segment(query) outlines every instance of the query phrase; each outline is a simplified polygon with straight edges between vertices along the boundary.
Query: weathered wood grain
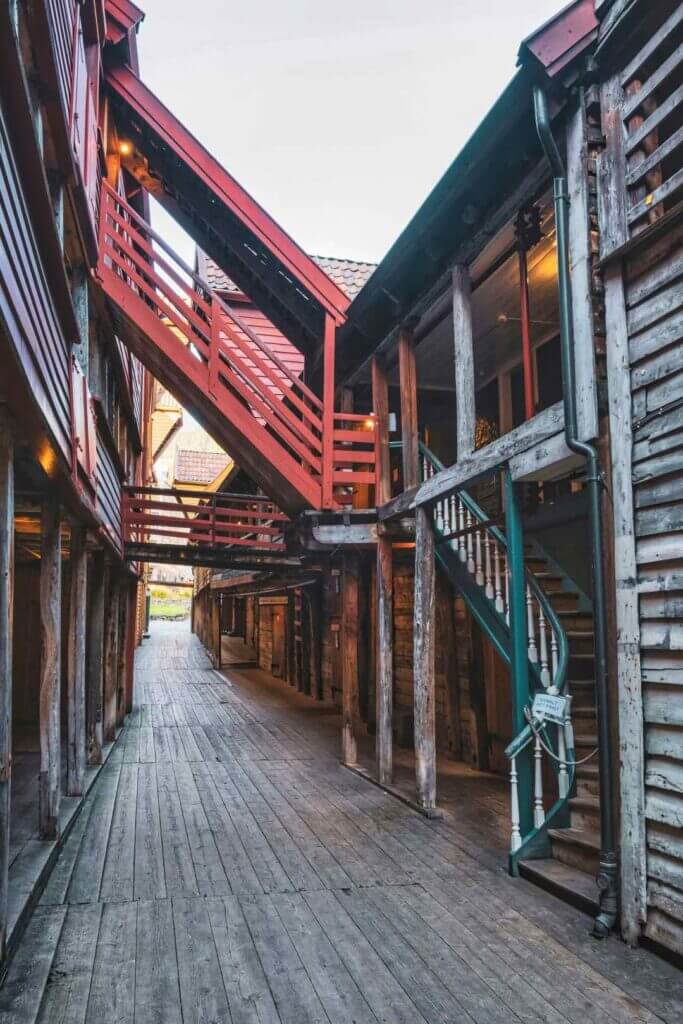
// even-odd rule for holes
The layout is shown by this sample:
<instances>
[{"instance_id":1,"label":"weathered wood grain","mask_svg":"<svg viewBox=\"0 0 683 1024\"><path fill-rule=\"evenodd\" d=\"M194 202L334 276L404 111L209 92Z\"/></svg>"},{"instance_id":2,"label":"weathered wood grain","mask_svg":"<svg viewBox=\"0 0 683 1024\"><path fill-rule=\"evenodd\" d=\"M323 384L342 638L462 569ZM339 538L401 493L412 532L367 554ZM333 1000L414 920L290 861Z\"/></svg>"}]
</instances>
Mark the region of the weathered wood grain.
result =
<instances>
[{"instance_id":1,"label":"weathered wood grain","mask_svg":"<svg viewBox=\"0 0 683 1024\"><path fill-rule=\"evenodd\" d=\"M436 807L436 744L435 721L435 652L434 645L435 623L435 541L431 521L431 514L428 509L418 508L416 513L415 577L414 644L414 721L416 782L418 803L426 810Z\"/></svg>"},{"instance_id":2,"label":"weathered wood grain","mask_svg":"<svg viewBox=\"0 0 683 1024\"><path fill-rule=\"evenodd\" d=\"M39 829L42 839L53 839L57 837L61 787L61 738L60 734L61 674L61 523L59 503L51 494L44 499L41 518L41 567L40 580L41 648L39 713L41 757L39 783Z\"/></svg>"},{"instance_id":3,"label":"weathered wood grain","mask_svg":"<svg viewBox=\"0 0 683 1024\"><path fill-rule=\"evenodd\" d=\"M12 714L13 667L12 662L13 632L14 550L14 448L11 424L4 405L0 404L0 958L4 957L7 928L11 814Z\"/></svg>"},{"instance_id":4,"label":"weathered wood grain","mask_svg":"<svg viewBox=\"0 0 683 1024\"><path fill-rule=\"evenodd\" d=\"M86 757L86 740L85 733L86 717L85 694L86 656L87 578L86 532L82 527L73 526L71 530L70 549L70 585L68 648L67 721L67 795L76 796L82 794Z\"/></svg>"}]
</instances>

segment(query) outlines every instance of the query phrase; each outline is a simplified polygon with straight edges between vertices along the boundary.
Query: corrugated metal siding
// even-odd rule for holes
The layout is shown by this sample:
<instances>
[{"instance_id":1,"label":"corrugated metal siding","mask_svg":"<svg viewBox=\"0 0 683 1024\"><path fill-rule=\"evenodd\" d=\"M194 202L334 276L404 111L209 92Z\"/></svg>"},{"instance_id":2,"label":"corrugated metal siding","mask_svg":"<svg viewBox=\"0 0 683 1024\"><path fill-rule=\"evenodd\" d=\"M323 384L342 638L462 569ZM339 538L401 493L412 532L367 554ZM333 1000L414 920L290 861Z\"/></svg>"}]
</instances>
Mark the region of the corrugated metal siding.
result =
<instances>
[{"instance_id":1,"label":"corrugated metal siding","mask_svg":"<svg viewBox=\"0 0 683 1024\"><path fill-rule=\"evenodd\" d=\"M11 149L4 113L0 109L0 315L4 320L9 338L25 371L32 392L58 447L66 458L70 460L69 357L67 344L63 336L44 273Z\"/></svg>"},{"instance_id":2,"label":"corrugated metal siding","mask_svg":"<svg viewBox=\"0 0 683 1024\"><path fill-rule=\"evenodd\" d=\"M107 446L98 432L97 470L96 475L96 491L97 511L108 534L119 550L122 550L121 513L121 482L116 468L112 460Z\"/></svg>"},{"instance_id":3,"label":"corrugated metal siding","mask_svg":"<svg viewBox=\"0 0 683 1024\"><path fill-rule=\"evenodd\" d=\"M625 268L634 432L633 477L640 601L641 657L646 743L645 784L646 789L648 910L645 931L650 937L683 953L683 223L628 260Z\"/></svg>"}]
</instances>

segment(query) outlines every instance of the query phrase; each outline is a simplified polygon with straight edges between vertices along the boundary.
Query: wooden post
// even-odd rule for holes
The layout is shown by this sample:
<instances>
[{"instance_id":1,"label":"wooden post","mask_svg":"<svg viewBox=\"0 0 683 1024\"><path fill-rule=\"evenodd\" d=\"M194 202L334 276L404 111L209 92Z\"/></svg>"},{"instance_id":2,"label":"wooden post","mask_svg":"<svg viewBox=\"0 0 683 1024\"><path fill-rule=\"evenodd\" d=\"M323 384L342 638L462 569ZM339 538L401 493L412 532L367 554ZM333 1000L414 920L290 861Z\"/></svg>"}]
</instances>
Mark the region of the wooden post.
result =
<instances>
[{"instance_id":1,"label":"wooden post","mask_svg":"<svg viewBox=\"0 0 683 1024\"><path fill-rule=\"evenodd\" d=\"M41 648L39 713L40 741L39 808L39 834L42 839L58 839L58 820L60 801L61 748L60 741L61 628L61 524L59 502L49 494L43 502L41 522L41 565L40 580Z\"/></svg>"},{"instance_id":2,"label":"wooden post","mask_svg":"<svg viewBox=\"0 0 683 1024\"><path fill-rule=\"evenodd\" d=\"M0 407L0 959L4 959L7 932L9 851L11 810L12 698L13 669L12 664L14 555L14 459L13 440L9 418L4 411L4 407Z\"/></svg>"},{"instance_id":3,"label":"wooden post","mask_svg":"<svg viewBox=\"0 0 683 1024\"><path fill-rule=\"evenodd\" d=\"M398 343L401 416L403 483L403 491L419 484L418 450L418 426L417 385L414 340L411 330L404 328L400 330Z\"/></svg>"},{"instance_id":4,"label":"wooden post","mask_svg":"<svg viewBox=\"0 0 683 1024\"><path fill-rule=\"evenodd\" d=\"M378 781L382 784L391 784L393 772L392 730L393 694L393 573L391 540L385 536L379 536L377 546L377 564L376 581L377 605L376 734L376 768Z\"/></svg>"},{"instance_id":5,"label":"wooden post","mask_svg":"<svg viewBox=\"0 0 683 1024\"><path fill-rule=\"evenodd\" d=\"M117 685L116 718L117 726L122 726L125 718L127 679L127 621L129 585L127 580L122 579L119 586L119 603L117 649Z\"/></svg>"},{"instance_id":6,"label":"wooden post","mask_svg":"<svg viewBox=\"0 0 683 1024\"><path fill-rule=\"evenodd\" d=\"M215 667L220 670L222 663L222 659L221 612L220 604L221 598L220 592L211 599L212 625L212 639L214 650L214 655Z\"/></svg>"},{"instance_id":7,"label":"wooden post","mask_svg":"<svg viewBox=\"0 0 683 1024\"><path fill-rule=\"evenodd\" d=\"M87 647L87 683L86 687L87 713L87 754L88 764L93 765L102 764L103 726L103 694L105 615L105 586L106 574L103 551L96 551L92 559L92 570L89 603L89 631Z\"/></svg>"},{"instance_id":8,"label":"wooden post","mask_svg":"<svg viewBox=\"0 0 683 1024\"><path fill-rule=\"evenodd\" d=\"M130 585L128 595L128 610L126 624L126 670L125 693L125 714L132 714L134 703L134 672L136 620L138 587L137 583Z\"/></svg>"},{"instance_id":9,"label":"wooden post","mask_svg":"<svg viewBox=\"0 0 683 1024\"><path fill-rule=\"evenodd\" d=\"M336 328L334 320L331 315L326 314L324 329L323 364L323 408L322 415L323 421L322 444L322 508L331 508L333 504L334 475L334 407L335 385L335 348Z\"/></svg>"},{"instance_id":10,"label":"wooden post","mask_svg":"<svg viewBox=\"0 0 683 1024\"><path fill-rule=\"evenodd\" d=\"M469 268L459 263L452 271L454 347L456 404L457 457L458 461L473 452L475 447L475 388L471 304L471 286Z\"/></svg>"},{"instance_id":11,"label":"wooden post","mask_svg":"<svg viewBox=\"0 0 683 1024\"><path fill-rule=\"evenodd\" d=\"M357 764L357 751L356 730L359 717L358 644L358 569L357 556L347 554L344 558L342 601L341 641L342 649L342 760L344 764L352 766Z\"/></svg>"},{"instance_id":12,"label":"wooden post","mask_svg":"<svg viewBox=\"0 0 683 1024\"><path fill-rule=\"evenodd\" d=\"M109 574L109 593L107 605L105 625L104 660L103 737L105 742L113 742L116 734L117 693L119 619L119 601L120 583L113 566Z\"/></svg>"},{"instance_id":13,"label":"wooden post","mask_svg":"<svg viewBox=\"0 0 683 1024\"><path fill-rule=\"evenodd\" d=\"M372 393L373 409L376 420L377 439L376 462L376 504L377 508L391 499L391 481L389 435L389 400L385 358L381 355L375 355L372 360Z\"/></svg>"},{"instance_id":14,"label":"wooden post","mask_svg":"<svg viewBox=\"0 0 683 1024\"><path fill-rule=\"evenodd\" d=\"M435 652L434 643L435 621L435 550L434 535L430 521L431 511L428 507L417 507L416 512L414 625L414 737L417 798L420 806L426 809L433 809L436 805L436 750L435 727Z\"/></svg>"},{"instance_id":15,"label":"wooden post","mask_svg":"<svg viewBox=\"0 0 683 1024\"><path fill-rule=\"evenodd\" d=\"M68 640L67 726L67 795L77 796L82 795L85 765L85 720L86 716L85 701L87 586L87 565L86 532L83 527L75 525L71 528L70 551L70 592Z\"/></svg>"}]
</instances>

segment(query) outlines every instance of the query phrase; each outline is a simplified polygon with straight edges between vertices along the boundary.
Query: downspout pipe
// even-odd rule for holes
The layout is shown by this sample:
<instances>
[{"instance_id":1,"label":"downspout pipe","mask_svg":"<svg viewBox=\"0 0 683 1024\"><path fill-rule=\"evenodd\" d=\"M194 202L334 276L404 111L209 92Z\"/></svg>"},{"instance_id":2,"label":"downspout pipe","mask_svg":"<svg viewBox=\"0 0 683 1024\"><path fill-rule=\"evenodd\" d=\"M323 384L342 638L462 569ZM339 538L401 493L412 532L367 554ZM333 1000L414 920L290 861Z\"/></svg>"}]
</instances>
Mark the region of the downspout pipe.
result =
<instances>
[{"instance_id":1,"label":"downspout pipe","mask_svg":"<svg viewBox=\"0 0 683 1024\"><path fill-rule=\"evenodd\" d=\"M605 938L616 923L618 902L618 861L616 849L615 806L612 772L613 758L610 724L607 658L607 629L601 503L602 482L596 446L578 439L571 286L569 263L568 231L569 197L565 168L552 132L545 93L540 85L535 85L533 92L535 123L541 145L549 161L554 178L554 201L557 243L561 354L566 443L569 449L586 458L592 560L596 692L598 717L598 760L600 795L600 854L597 881L600 897L600 907L594 923L593 934L599 938Z\"/></svg>"}]
</instances>

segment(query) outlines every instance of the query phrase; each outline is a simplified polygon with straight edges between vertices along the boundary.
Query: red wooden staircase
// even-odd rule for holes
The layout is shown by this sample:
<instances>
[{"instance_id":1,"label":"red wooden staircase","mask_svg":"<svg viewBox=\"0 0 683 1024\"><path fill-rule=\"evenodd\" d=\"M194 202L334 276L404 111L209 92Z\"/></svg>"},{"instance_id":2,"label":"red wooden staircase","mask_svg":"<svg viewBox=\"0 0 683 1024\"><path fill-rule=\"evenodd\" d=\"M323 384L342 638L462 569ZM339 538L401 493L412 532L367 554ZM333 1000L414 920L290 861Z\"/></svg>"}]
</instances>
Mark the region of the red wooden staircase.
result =
<instances>
[{"instance_id":1,"label":"red wooden staircase","mask_svg":"<svg viewBox=\"0 0 683 1024\"><path fill-rule=\"evenodd\" d=\"M203 280L187 266L125 199L104 182L101 192L98 278L110 302L119 337L153 374L280 507L292 515L306 508L320 509L350 502L352 488L375 483L375 425L372 417L333 412L333 389L328 386L322 399L304 384ZM325 315L325 347L334 347L334 322L330 314Z\"/></svg>"}]
</instances>

